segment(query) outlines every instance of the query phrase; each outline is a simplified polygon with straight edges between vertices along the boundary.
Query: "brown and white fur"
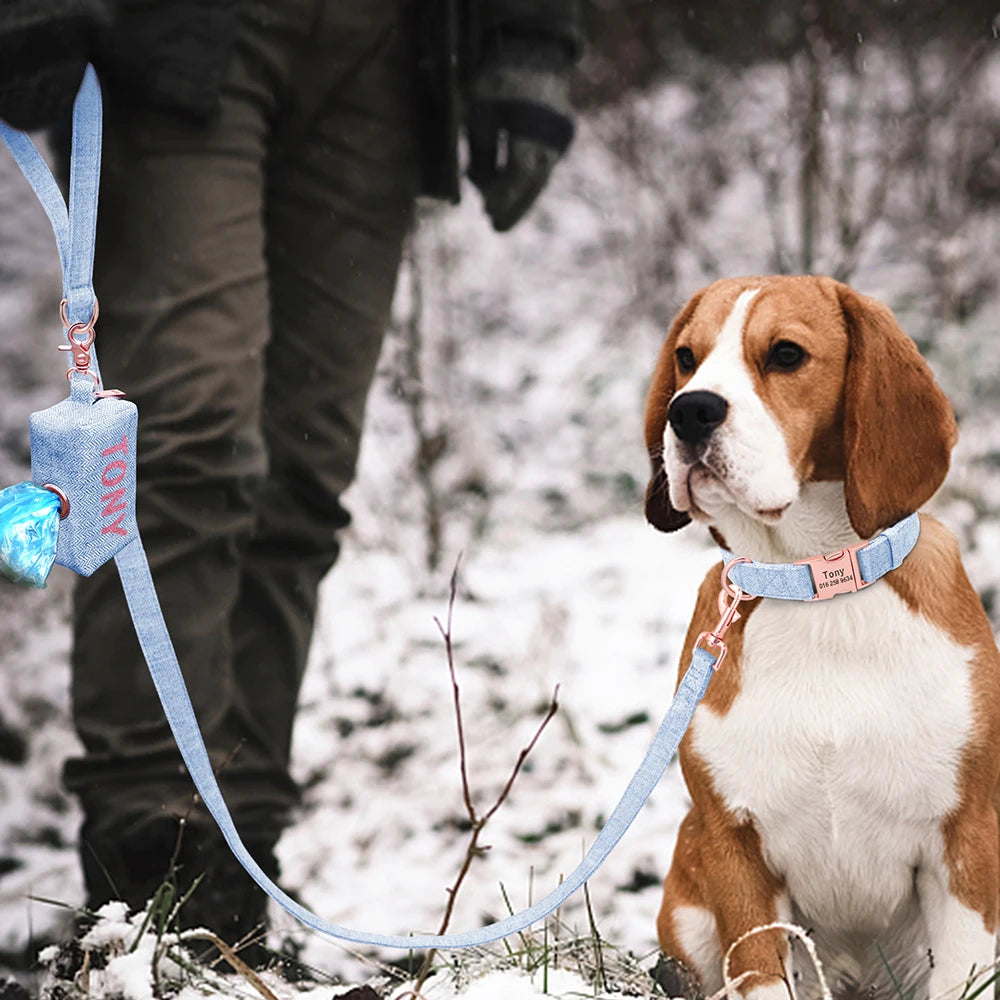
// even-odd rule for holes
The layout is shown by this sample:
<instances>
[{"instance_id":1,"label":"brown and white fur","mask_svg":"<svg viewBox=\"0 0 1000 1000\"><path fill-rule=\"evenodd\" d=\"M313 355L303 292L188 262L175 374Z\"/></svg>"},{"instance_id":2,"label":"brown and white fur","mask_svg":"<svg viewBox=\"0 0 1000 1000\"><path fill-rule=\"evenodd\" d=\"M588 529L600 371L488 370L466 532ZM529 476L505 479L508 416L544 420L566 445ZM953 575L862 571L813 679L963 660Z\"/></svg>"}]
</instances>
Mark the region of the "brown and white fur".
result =
<instances>
[{"instance_id":1,"label":"brown and white fur","mask_svg":"<svg viewBox=\"0 0 1000 1000\"><path fill-rule=\"evenodd\" d=\"M660 948L696 972L706 993L721 986L721 956L743 932L778 919L792 919L810 930L837 993L857 996L889 981L876 941L904 986L920 982L922 994L959 996L973 966L981 970L994 963L1000 884L997 801L1000 772L1000 659L988 620L961 564L956 540L940 523L922 514L920 541L901 566L861 592L810 603L759 598L741 605L744 617L727 634L729 652L681 744L680 761L693 804L680 829L658 920ZM718 281L694 296L674 321L653 375L646 413L646 444L653 464L645 511L653 526L671 532L695 519L732 552L766 562L790 562L868 539L928 501L945 477L957 433L951 409L914 345L885 306L827 277L764 277ZM781 931L754 936L732 952L732 975L753 971L740 989L751 1000L812 996L798 950ZM696 442L682 440L671 423L671 406L695 390L721 397L727 405ZM698 634L716 626L720 563L704 579L684 646L684 666Z\"/></svg>"}]
</instances>

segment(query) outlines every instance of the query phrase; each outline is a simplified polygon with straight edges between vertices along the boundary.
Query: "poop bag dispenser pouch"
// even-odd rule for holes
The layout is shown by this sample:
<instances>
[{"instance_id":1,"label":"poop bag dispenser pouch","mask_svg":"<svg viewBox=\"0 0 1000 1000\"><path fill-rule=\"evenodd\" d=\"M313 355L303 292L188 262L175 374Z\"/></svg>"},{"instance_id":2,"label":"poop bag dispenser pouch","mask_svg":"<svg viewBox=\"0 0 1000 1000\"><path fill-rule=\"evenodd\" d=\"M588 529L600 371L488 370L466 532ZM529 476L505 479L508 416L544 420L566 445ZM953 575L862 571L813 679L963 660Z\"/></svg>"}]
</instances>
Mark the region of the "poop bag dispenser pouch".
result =
<instances>
[{"instance_id":1,"label":"poop bag dispenser pouch","mask_svg":"<svg viewBox=\"0 0 1000 1000\"><path fill-rule=\"evenodd\" d=\"M89 376L72 375L70 397L53 406L29 415L32 473L35 484L51 484L61 490L69 504L66 516L60 521L54 561L87 577L136 538L135 489L137 408L133 403L118 396L99 396Z\"/></svg>"}]
</instances>

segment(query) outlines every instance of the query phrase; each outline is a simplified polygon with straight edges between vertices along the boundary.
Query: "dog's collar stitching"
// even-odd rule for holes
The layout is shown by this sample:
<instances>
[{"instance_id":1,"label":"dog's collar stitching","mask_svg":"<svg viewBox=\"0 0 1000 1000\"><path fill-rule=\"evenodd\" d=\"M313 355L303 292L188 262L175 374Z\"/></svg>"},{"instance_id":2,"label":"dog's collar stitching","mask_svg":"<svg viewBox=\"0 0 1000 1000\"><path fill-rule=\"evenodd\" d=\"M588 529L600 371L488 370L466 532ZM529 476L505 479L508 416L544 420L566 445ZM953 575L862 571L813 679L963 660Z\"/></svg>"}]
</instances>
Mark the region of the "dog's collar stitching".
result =
<instances>
[{"instance_id":1,"label":"dog's collar stitching","mask_svg":"<svg viewBox=\"0 0 1000 1000\"><path fill-rule=\"evenodd\" d=\"M827 565L831 556L822 556L794 563L769 564L750 560L736 563L729 569L729 579L748 595L783 599L808 601L834 595L844 590L834 588L831 592L823 593L824 581L815 579L816 574L810 567L809 562ZM858 590L873 583L892 570L898 568L917 543L920 531L919 514L913 513L893 525L864 545L852 547L856 558L843 564L849 569L854 561L862 579L857 586L848 586L846 590ZM723 548L724 559L728 562L739 558ZM832 553L834 558L842 553Z\"/></svg>"}]
</instances>

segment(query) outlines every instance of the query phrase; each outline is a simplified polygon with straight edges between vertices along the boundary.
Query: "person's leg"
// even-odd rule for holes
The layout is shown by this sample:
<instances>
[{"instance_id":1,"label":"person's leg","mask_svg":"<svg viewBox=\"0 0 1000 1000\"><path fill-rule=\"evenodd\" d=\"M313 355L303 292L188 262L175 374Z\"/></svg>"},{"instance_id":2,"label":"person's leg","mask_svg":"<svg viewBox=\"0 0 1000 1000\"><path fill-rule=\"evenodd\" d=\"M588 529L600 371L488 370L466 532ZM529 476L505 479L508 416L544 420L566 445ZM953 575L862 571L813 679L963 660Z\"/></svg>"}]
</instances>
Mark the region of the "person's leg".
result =
<instances>
[{"instance_id":1,"label":"person's leg","mask_svg":"<svg viewBox=\"0 0 1000 1000\"><path fill-rule=\"evenodd\" d=\"M339 499L353 478L366 400L389 315L403 239L411 221L417 178L408 42L400 22L397 0L370 0L364 4L325 4L310 55L304 57L299 72L318 81L326 71L326 84L304 96L303 115L269 169L266 204L267 252L272 292L272 338L267 351L264 428L270 456L270 474L258 497L256 529L244 559L239 598L231 620L241 730L252 732L277 769L286 774L297 697L313 629L318 585L338 555L338 533L350 520ZM278 836L285 818L275 816L274 835Z\"/></svg>"},{"instance_id":2,"label":"person's leg","mask_svg":"<svg viewBox=\"0 0 1000 1000\"><path fill-rule=\"evenodd\" d=\"M229 623L239 587L239 558L254 523L254 495L267 466L260 416L269 307L262 215L264 164L270 128L275 57L271 52L282 40L277 26L264 42L246 31L234 54L219 116L207 126L129 105L112 87L105 94L105 136L95 284L101 307L96 344L107 383L123 389L139 408L137 517L163 609L212 759L219 766L234 751L233 771L256 766L222 727L235 695ZM139 906L166 872L176 837L176 818L192 811L193 792L139 650L113 563L79 584L75 597L72 696L74 720L85 754L66 763L65 783L81 800L85 819L81 847L90 904L118 895ZM295 790L282 785L269 791L276 807L283 809Z\"/></svg>"}]
</instances>

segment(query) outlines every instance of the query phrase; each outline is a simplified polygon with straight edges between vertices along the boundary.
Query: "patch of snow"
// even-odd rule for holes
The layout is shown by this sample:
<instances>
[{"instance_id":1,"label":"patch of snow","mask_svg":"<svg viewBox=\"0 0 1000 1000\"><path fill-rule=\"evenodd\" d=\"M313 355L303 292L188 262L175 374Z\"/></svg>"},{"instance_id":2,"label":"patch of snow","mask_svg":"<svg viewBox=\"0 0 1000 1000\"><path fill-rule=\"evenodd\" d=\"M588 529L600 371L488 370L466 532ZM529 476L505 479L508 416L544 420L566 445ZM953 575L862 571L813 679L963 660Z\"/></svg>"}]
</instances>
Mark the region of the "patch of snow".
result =
<instances>
[{"instance_id":1,"label":"patch of snow","mask_svg":"<svg viewBox=\"0 0 1000 1000\"><path fill-rule=\"evenodd\" d=\"M594 987L574 972L562 969L537 970L530 976L519 968L487 973L463 985L449 984L442 989L440 983L432 981L422 992L430 1000L448 997L461 997L467 1000L535 1000L540 997L566 998L585 997L595 1000L607 1000L632 995L620 992L595 992ZM391 1000L410 1000L413 984L405 984L391 993Z\"/></svg>"}]
</instances>

